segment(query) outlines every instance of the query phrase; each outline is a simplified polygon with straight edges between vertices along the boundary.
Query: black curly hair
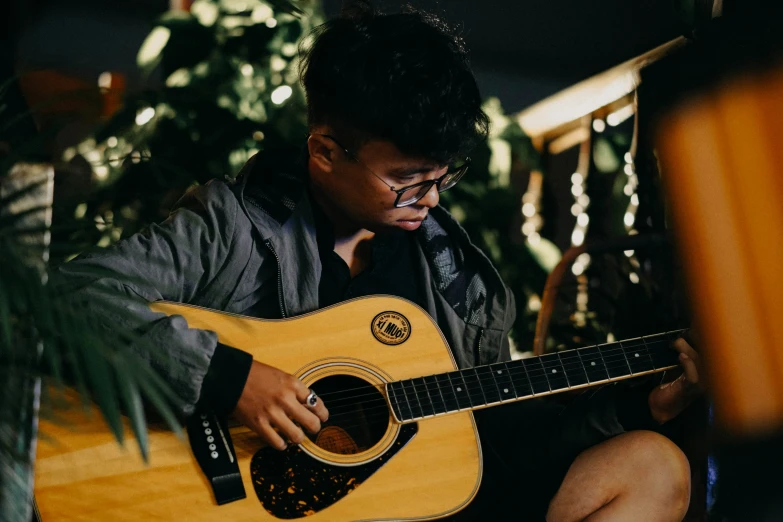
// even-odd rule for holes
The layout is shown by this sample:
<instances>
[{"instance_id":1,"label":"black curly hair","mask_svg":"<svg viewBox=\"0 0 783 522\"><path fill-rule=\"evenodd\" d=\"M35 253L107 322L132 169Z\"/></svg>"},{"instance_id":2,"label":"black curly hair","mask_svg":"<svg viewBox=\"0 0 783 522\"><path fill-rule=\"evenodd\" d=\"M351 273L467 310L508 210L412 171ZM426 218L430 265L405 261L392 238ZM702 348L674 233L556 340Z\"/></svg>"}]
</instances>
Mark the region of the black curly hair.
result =
<instances>
[{"instance_id":1,"label":"black curly hair","mask_svg":"<svg viewBox=\"0 0 783 522\"><path fill-rule=\"evenodd\" d=\"M443 164L464 156L487 136L490 121L482 110L479 89L470 67L464 43L451 27L435 16L408 7L396 14L379 14L365 1L351 3L338 17L314 29L311 47L300 49L301 61L300 78L307 95L309 126L328 124L349 148L355 150L371 139L390 140L403 154L430 159Z\"/></svg>"}]
</instances>

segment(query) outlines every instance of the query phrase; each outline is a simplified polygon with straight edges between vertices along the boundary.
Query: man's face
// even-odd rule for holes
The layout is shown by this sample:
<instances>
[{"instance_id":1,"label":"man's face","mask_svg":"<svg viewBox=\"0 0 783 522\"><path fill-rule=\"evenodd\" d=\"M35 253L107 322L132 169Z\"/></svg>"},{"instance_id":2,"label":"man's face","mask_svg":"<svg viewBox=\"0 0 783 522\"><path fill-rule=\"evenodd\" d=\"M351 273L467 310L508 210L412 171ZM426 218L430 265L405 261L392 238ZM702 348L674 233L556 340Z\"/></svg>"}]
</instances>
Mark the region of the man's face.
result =
<instances>
[{"instance_id":1,"label":"man's face","mask_svg":"<svg viewBox=\"0 0 783 522\"><path fill-rule=\"evenodd\" d=\"M347 223L375 232L392 229L414 230L418 228L430 209L438 204L439 196L434 185L425 196L412 205L400 208L394 206L397 195L390 187L398 189L424 181L438 178L446 172L447 167L422 158L415 158L403 155L392 142L376 140L368 142L351 156L338 144L326 136L314 135L310 137L310 172L314 190L320 202L329 206L344 217Z\"/></svg>"}]
</instances>

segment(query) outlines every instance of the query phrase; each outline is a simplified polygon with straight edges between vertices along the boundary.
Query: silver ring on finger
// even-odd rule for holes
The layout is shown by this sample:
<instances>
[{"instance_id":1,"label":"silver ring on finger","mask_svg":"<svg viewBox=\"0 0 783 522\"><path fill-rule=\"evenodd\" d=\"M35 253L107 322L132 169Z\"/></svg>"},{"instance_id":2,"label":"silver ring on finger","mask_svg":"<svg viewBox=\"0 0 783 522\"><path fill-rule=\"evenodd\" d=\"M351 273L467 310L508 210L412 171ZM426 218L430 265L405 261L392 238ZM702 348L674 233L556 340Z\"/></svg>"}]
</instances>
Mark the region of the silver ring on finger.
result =
<instances>
[{"instance_id":1,"label":"silver ring on finger","mask_svg":"<svg viewBox=\"0 0 783 522\"><path fill-rule=\"evenodd\" d=\"M309 394L306 398L305 405L312 408L316 406L318 402L318 397L315 392L311 389Z\"/></svg>"}]
</instances>

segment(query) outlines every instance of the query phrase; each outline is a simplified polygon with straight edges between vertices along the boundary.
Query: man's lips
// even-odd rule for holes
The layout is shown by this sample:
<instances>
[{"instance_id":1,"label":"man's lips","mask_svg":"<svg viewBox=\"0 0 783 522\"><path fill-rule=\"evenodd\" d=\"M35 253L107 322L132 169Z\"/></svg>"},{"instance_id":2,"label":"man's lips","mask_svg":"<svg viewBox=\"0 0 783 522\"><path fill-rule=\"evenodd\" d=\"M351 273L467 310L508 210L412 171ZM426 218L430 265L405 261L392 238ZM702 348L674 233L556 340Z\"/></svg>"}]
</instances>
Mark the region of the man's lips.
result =
<instances>
[{"instance_id":1,"label":"man's lips","mask_svg":"<svg viewBox=\"0 0 783 522\"><path fill-rule=\"evenodd\" d=\"M423 221L427 216L426 214L423 216L416 217L405 219L401 219L397 221L400 221L419 222Z\"/></svg>"},{"instance_id":2,"label":"man's lips","mask_svg":"<svg viewBox=\"0 0 783 522\"><path fill-rule=\"evenodd\" d=\"M412 231L418 229L421 225L422 221L426 218L426 214L425 216L419 216L412 219L402 219L397 221L398 225L405 230Z\"/></svg>"}]
</instances>

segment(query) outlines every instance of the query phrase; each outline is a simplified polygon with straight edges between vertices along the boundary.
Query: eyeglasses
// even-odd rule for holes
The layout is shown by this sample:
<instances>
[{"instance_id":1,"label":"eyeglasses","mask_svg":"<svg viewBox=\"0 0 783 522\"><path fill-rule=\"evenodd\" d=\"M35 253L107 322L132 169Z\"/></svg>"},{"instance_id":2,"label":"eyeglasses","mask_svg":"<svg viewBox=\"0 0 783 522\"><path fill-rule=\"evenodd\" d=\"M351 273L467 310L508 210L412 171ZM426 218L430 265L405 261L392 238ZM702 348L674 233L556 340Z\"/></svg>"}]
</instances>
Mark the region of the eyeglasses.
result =
<instances>
[{"instance_id":1,"label":"eyeglasses","mask_svg":"<svg viewBox=\"0 0 783 522\"><path fill-rule=\"evenodd\" d=\"M394 206L398 208L409 206L417 202L425 196L434 185L439 192L445 191L456 185L464 175L470 164L470 158L450 164L446 173L438 178L399 188L394 187L388 183L354 155L333 136L326 134L316 134L330 139L342 149L346 155L364 167L372 174L397 194Z\"/></svg>"}]
</instances>

